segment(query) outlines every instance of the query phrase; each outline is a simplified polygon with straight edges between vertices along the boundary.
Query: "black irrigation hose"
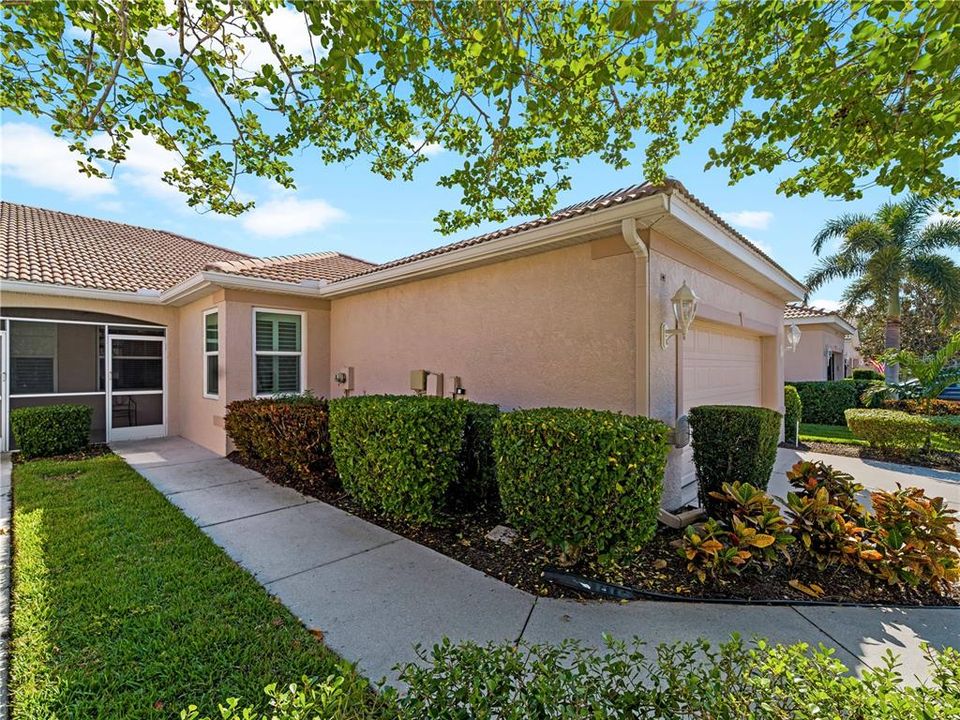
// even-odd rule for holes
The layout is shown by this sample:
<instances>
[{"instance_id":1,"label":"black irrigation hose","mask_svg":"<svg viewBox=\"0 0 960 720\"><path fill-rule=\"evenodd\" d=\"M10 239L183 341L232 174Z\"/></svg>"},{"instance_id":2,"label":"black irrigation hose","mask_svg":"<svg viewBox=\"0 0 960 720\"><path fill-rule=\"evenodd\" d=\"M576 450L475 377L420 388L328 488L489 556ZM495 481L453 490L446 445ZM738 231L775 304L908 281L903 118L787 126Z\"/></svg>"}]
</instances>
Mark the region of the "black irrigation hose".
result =
<instances>
[{"instance_id":1,"label":"black irrigation hose","mask_svg":"<svg viewBox=\"0 0 960 720\"><path fill-rule=\"evenodd\" d=\"M839 601L770 599L766 600L723 598L707 598L644 590L618 585L584 577L555 567L545 566L541 574L545 580L564 587L612 599L632 601L649 600L683 603L694 603L728 605L760 606L843 607L876 608L958 610L958 605L923 605L892 603L843 602Z\"/></svg>"}]
</instances>

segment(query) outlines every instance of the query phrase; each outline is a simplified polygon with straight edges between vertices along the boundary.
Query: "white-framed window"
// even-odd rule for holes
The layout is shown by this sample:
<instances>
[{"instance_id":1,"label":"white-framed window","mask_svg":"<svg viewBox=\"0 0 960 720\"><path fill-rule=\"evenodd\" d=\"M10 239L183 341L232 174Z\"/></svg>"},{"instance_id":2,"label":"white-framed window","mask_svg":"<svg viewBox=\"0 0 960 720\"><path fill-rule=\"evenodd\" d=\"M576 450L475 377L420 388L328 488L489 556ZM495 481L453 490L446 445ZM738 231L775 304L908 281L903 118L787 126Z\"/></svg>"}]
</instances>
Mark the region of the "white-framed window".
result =
<instances>
[{"instance_id":1,"label":"white-framed window","mask_svg":"<svg viewBox=\"0 0 960 720\"><path fill-rule=\"evenodd\" d=\"M303 392L305 385L305 371L303 354L304 336L304 314L300 312L253 308L253 344L254 352L253 373L254 395L261 396Z\"/></svg>"},{"instance_id":2,"label":"white-framed window","mask_svg":"<svg viewBox=\"0 0 960 720\"><path fill-rule=\"evenodd\" d=\"M203 393L205 398L215 399L219 397L219 314L217 308L203 312L204 342Z\"/></svg>"}]
</instances>

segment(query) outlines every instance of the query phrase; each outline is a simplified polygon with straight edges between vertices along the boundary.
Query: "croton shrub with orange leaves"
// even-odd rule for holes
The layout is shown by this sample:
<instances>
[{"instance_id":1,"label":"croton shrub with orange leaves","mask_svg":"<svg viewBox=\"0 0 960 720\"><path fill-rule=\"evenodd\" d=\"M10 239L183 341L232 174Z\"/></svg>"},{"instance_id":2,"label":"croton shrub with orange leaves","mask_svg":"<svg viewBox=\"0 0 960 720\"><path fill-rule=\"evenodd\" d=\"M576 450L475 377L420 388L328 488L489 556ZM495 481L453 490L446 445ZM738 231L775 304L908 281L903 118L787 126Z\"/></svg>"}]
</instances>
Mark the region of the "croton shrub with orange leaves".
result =
<instances>
[{"instance_id":1,"label":"croton shrub with orange leaves","mask_svg":"<svg viewBox=\"0 0 960 720\"><path fill-rule=\"evenodd\" d=\"M848 565L895 586L915 587L924 584L945 595L953 584L960 582L960 538L957 533L958 515L941 497L928 497L921 488L899 488L895 492L875 491L870 494L873 511L869 512L857 498L865 490L853 477L821 462L799 462L786 474L793 489L781 505L763 491L743 483L724 484L721 491L712 494L722 512L700 524L689 526L678 544L678 552L687 562L687 568L702 582L722 582L725 576L771 567L776 563L811 564L824 571L834 565Z\"/></svg>"}]
</instances>

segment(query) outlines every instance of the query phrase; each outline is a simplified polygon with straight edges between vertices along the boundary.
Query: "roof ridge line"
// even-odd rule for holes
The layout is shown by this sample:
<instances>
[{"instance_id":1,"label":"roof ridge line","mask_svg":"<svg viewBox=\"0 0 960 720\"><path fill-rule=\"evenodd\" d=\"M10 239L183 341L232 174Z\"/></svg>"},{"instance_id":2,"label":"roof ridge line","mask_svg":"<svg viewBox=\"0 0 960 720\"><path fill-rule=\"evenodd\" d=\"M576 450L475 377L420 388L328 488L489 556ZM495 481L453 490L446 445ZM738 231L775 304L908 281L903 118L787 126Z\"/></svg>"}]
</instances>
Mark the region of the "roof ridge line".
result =
<instances>
[{"instance_id":1,"label":"roof ridge line","mask_svg":"<svg viewBox=\"0 0 960 720\"><path fill-rule=\"evenodd\" d=\"M153 228L120 221L112 220L55 209L4 200L1 200L0 205L6 205L13 206L76 218L82 220L99 222L122 226L145 231L162 233L218 250L250 258L255 257L244 252L187 236L173 231L157 228Z\"/></svg>"}]
</instances>

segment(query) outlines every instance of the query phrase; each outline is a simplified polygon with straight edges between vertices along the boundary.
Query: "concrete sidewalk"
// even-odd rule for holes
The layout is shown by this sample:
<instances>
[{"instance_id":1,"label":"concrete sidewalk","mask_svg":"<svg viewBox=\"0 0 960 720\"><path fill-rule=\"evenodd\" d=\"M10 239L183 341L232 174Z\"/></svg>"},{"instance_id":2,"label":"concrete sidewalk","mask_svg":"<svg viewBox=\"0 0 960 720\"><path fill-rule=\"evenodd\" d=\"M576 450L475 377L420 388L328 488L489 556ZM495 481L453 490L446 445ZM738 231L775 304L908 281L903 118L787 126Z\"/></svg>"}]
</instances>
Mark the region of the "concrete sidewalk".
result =
<instances>
[{"instance_id":1,"label":"concrete sidewalk","mask_svg":"<svg viewBox=\"0 0 960 720\"><path fill-rule=\"evenodd\" d=\"M604 633L627 639L637 636L652 644L705 637L714 642L724 641L735 631L747 637L759 635L781 643L805 642L833 647L842 661L854 668L877 664L887 647L900 654L907 677L922 671L921 641L935 646L960 645L960 609L888 609L731 606L689 603L636 602L624 604L536 598L433 551L323 503L305 497L180 438L116 444L112 447L299 617L309 629L322 631L329 647L354 663L371 679L395 679L394 665L415 659L414 644L429 647L446 635L453 640L553 642L569 637L600 647ZM857 478L869 485L862 471Z\"/></svg>"}]
</instances>

